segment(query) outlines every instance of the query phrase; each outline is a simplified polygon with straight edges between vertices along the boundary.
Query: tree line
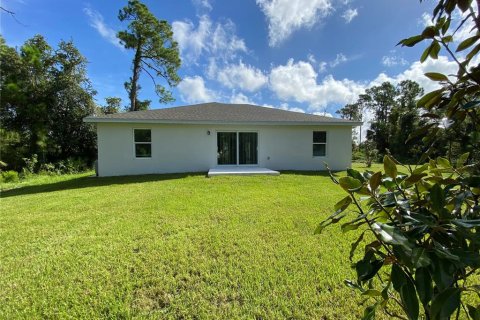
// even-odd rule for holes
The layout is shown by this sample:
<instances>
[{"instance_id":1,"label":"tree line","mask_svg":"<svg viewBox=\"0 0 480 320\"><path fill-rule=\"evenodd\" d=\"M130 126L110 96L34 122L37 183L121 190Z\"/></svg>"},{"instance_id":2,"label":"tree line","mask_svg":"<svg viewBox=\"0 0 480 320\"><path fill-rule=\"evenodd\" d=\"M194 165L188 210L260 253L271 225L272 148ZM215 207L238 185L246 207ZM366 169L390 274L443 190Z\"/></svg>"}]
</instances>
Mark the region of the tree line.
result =
<instances>
[{"instance_id":1,"label":"tree line","mask_svg":"<svg viewBox=\"0 0 480 320\"><path fill-rule=\"evenodd\" d=\"M1 143L0 164L5 168L18 171L34 163L49 164L72 159L87 166L91 165L96 158L96 136L93 126L82 122L87 115L116 113L122 111L121 99L116 97L108 97L104 106L96 105L94 98L97 93L87 75L87 61L72 41L62 41L56 46L50 45L42 35L37 35L27 41L19 48L8 46L4 38L0 36L0 64L1 68L0 83L0 117L1 121L0 134ZM125 48L133 51L132 68L132 75L124 85L131 103L122 110L135 111L148 109L152 101L139 99L140 87L139 82L141 75L145 74L151 79L160 102L165 103L174 100L168 87L176 86L180 80L177 72L181 64L177 43L173 39L173 32L167 21L157 19L144 4L137 0L130 0L126 6L119 11L118 17L121 22L129 22L125 29L116 35Z\"/></svg>"},{"instance_id":2,"label":"tree line","mask_svg":"<svg viewBox=\"0 0 480 320\"><path fill-rule=\"evenodd\" d=\"M417 102L424 93L423 89L417 82L410 80L404 80L396 85L388 82L366 89L365 93L360 95L356 102L346 105L336 112L343 118L358 121L369 121L363 118L366 113L372 115L366 135L361 142L360 137L356 136L353 148L355 154L359 157L364 157L368 162L381 160L385 155L389 153L399 160L406 163L417 163L423 154L428 150L431 157L445 156L451 160L456 159L466 152L470 152L472 159L480 159L479 149L480 145L478 137L473 133L474 122L470 119L460 123L454 123L439 112L427 112L417 107ZM435 141L433 145L428 144L430 137L424 135L427 129L437 122L441 122L435 133Z\"/></svg>"}]
</instances>

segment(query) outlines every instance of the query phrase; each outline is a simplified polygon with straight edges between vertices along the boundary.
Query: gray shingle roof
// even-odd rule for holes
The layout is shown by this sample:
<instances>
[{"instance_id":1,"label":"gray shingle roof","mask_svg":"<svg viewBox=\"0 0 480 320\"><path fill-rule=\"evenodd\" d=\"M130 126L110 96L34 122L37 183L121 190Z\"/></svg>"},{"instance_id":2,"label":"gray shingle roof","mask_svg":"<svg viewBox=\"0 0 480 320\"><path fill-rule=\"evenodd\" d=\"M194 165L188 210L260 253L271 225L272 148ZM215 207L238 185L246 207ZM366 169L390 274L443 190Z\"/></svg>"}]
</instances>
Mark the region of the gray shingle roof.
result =
<instances>
[{"instance_id":1,"label":"gray shingle roof","mask_svg":"<svg viewBox=\"0 0 480 320\"><path fill-rule=\"evenodd\" d=\"M212 102L208 103L143 111L138 111L96 116L89 116L84 119L85 122L130 122L173 123L268 123L276 124L278 123L293 124L336 124L357 126L361 123L341 119L322 116L289 111L247 104L229 104Z\"/></svg>"}]
</instances>

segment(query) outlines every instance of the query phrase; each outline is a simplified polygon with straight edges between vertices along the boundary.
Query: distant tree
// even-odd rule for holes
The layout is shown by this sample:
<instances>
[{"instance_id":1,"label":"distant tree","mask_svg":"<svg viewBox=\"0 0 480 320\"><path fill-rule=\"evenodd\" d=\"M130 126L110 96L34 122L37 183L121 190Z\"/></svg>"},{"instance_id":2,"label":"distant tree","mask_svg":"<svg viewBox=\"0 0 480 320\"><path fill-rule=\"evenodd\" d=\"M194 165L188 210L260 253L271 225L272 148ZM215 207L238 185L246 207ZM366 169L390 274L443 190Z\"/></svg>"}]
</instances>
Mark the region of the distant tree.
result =
<instances>
[{"instance_id":1,"label":"distant tree","mask_svg":"<svg viewBox=\"0 0 480 320\"><path fill-rule=\"evenodd\" d=\"M6 45L5 41L0 36L0 61L2 69L0 80L0 88L2 95L0 102L0 114L2 122L2 129L0 133L2 144L1 160L7 163L10 168L18 170L24 165L23 158L29 158L34 154L38 154L40 162L55 161L72 157L80 157L90 161L95 157L95 135L90 125L83 123L82 118L94 112L95 108L92 97L95 93L86 75L86 60L75 47L72 42L61 42L56 50L52 49L42 36L38 35L26 41L18 51Z\"/></svg>"},{"instance_id":2,"label":"distant tree","mask_svg":"<svg viewBox=\"0 0 480 320\"><path fill-rule=\"evenodd\" d=\"M375 117L371 124L370 128L367 132L367 139L374 141L376 145L376 148L382 155L389 146L389 124L388 122L390 113L395 104L395 100L397 93L396 88L389 82L383 82L380 86L376 86L366 89L365 94L360 95L358 102L365 109L373 110Z\"/></svg>"},{"instance_id":3,"label":"distant tree","mask_svg":"<svg viewBox=\"0 0 480 320\"><path fill-rule=\"evenodd\" d=\"M112 114L119 113L121 109L121 103L122 99L118 97L107 97L106 99L105 97L106 105L102 106L101 109L102 113L105 114Z\"/></svg>"},{"instance_id":4,"label":"distant tree","mask_svg":"<svg viewBox=\"0 0 480 320\"><path fill-rule=\"evenodd\" d=\"M339 114L341 118L350 120L355 121L361 121L362 117L362 106L357 102L358 103L348 104L346 105L342 108L336 111L337 114Z\"/></svg>"},{"instance_id":5,"label":"distant tree","mask_svg":"<svg viewBox=\"0 0 480 320\"><path fill-rule=\"evenodd\" d=\"M53 81L50 84L49 97L53 100L47 117L48 121L48 148L47 153L50 161L56 161L71 158L82 158L90 162L96 157L96 135L91 124L83 123L83 118L94 113L95 105L93 98L96 92L87 76L86 69L87 61L71 41L61 41L52 58L54 66L51 71Z\"/></svg>"},{"instance_id":6,"label":"distant tree","mask_svg":"<svg viewBox=\"0 0 480 320\"><path fill-rule=\"evenodd\" d=\"M385 155L388 149L396 157L403 160L410 160L420 155L422 149L417 138L406 143L407 138L413 132L422 124L415 104L417 99L423 94L423 90L417 82L406 80L395 86L389 82L385 82L380 85L369 88L359 98L354 104L350 104L341 109L337 112L344 118L355 120L361 119L364 109L373 112L373 118L370 124L370 128L367 132L367 140L373 142L373 145L369 144L371 150L377 150L379 156Z\"/></svg>"},{"instance_id":7,"label":"distant tree","mask_svg":"<svg viewBox=\"0 0 480 320\"><path fill-rule=\"evenodd\" d=\"M130 103L130 111L135 111L144 109L148 109L150 101L139 101L138 94L141 88L139 84L139 79L143 70L152 80L157 94L161 103L173 101L172 93L164 86L157 83L156 78L160 77L167 83L169 87L176 86L180 81L177 71L181 64L177 42L173 41L173 33L171 27L167 21L163 20L158 20L149 10L146 5L137 0L129 0L127 6L120 10L118 17L120 21L130 21L127 30L121 31L117 35L126 49L130 49L134 50L134 56L132 66L132 77L125 83L125 87L129 95Z\"/></svg>"},{"instance_id":8,"label":"distant tree","mask_svg":"<svg viewBox=\"0 0 480 320\"><path fill-rule=\"evenodd\" d=\"M414 162L419 159L424 148L421 144L420 138L408 140L408 136L426 123L421 121L416 102L423 94L423 90L418 83L410 80L405 80L398 84L396 88L397 92L396 102L391 111L389 118L389 144L388 149L397 159L407 161Z\"/></svg>"},{"instance_id":9,"label":"distant tree","mask_svg":"<svg viewBox=\"0 0 480 320\"><path fill-rule=\"evenodd\" d=\"M338 113L342 119L346 119L354 121L362 121L363 117L363 109L361 104L357 102L358 103L348 104L346 105L342 108L336 111L337 115ZM353 129L353 146L355 146L355 142L357 139L356 133L356 129ZM361 143L362 137L361 138L362 130L362 126L360 126L359 133L360 137L358 143Z\"/></svg>"}]
</instances>

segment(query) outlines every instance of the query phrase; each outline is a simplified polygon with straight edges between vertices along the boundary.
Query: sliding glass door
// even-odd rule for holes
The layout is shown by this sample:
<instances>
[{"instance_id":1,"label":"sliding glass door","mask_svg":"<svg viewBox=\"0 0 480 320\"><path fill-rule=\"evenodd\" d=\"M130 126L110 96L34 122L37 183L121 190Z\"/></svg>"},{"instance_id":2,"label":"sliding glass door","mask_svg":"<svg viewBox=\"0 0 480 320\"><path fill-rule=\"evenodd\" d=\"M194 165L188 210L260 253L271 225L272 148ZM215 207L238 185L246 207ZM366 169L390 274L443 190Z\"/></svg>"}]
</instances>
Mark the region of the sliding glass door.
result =
<instances>
[{"instance_id":1,"label":"sliding glass door","mask_svg":"<svg viewBox=\"0 0 480 320\"><path fill-rule=\"evenodd\" d=\"M237 132L217 132L217 156L219 165L235 165L237 162Z\"/></svg>"},{"instance_id":2,"label":"sliding glass door","mask_svg":"<svg viewBox=\"0 0 480 320\"><path fill-rule=\"evenodd\" d=\"M256 132L239 132L239 162L240 165L251 164L249 165L257 164L257 136L258 136Z\"/></svg>"},{"instance_id":3,"label":"sliding glass door","mask_svg":"<svg viewBox=\"0 0 480 320\"><path fill-rule=\"evenodd\" d=\"M253 165L258 164L258 134L255 132L217 132L217 153L218 165Z\"/></svg>"}]
</instances>

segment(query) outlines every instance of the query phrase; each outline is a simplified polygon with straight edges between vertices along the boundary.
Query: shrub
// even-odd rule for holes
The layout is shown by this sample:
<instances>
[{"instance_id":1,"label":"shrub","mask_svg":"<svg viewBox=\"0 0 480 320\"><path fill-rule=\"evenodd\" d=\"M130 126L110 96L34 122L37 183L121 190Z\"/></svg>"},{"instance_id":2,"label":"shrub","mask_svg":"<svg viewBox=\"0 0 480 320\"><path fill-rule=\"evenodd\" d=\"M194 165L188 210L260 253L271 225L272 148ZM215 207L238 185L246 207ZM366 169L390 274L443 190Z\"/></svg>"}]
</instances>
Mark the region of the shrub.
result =
<instances>
[{"instance_id":1,"label":"shrub","mask_svg":"<svg viewBox=\"0 0 480 320\"><path fill-rule=\"evenodd\" d=\"M365 157L365 162L367 167L371 167L372 162L377 161L378 154L378 150L375 147L375 143L372 141L367 141L364 143L364 147L365 153L364 151Z\"/></svg>"},{"instance_id":2,"label":"shrub","mask_svg":"<svg viewBox=\"0 0 480 320\"><path fill-rule=\"evenodd\" d=\"M32 158L23 158L24 163L25 161L25 165L22 169L22 177L26 177L36 172L36 168L38 163L38 158L37 154L34 154L30 157Z\"/></svg>"},{"instance_id":3,"label":"shrub","mask_svg":"<svg viewBox=\"0 0 480 320\"><path fill-rule=\"evenodd\" d=\"M53 175L60 174L62 173L58 171L56 167L53 163L44 163L40 165L39 174Z\"/></svg>"},{"instance_id":4,"label":"shrub","mask_svg":"<svg viewBox=\"0 0 480 320\"><path fill-rule=\"evenodd\" d=\"M365 155L362 151L358 150L352 153L352 160L355 161L364 161L365 159Z\"/></svg>"},{"instance_id":5,"label":"shrub","mask_svg":"<svg viewBox=\"0 0 480 320\"><path fill-rule=\"evenodd\" d=\"M6 171L1 173L2 178L3 182L7 183L10 182L18 182L19 180L19 176L18 172L11 170L10 171Z\"/></svg>"},{"instance_id":6,"label":"shrub","mask_svg":"<svg viewBox=\"0 0 480 320\"><path fill-rule=\"evenodd\" d=\"M360 172L349 169L346 177L337 178L331 175L333 181L341 186L349 194L335 205L335 212L318 226L316 233L321 232L326 226L340 222L349 216L351 220L341 225L343 232L361 230L360 236L352 245L349 257L352 261L359 244L366 242L363 257L353 264L357 276L357 280L349 280L345 283L373 301L365 311L365 318L374 318L376 308L381 308L392 317L401 317L393 312L392 305L396 304L409 319L418 319L421 305L426 319L448 319L454 312L459 314L461 309L467 310L473 319L478 319L480 306L467 304L465 298L469 295L480 297L480 287L469 279L480 269L480 177L474 174L479 164L467 165L468 153L461 156L454 166L445 158L438 158L418 167L403 166L402 172L398 171L396 160L388 156L384 156L384 172ZM373 241L367 240L369 235L373 235ZM345 211L353 206L353 211Z\"/></svg>"}]
</instances>

